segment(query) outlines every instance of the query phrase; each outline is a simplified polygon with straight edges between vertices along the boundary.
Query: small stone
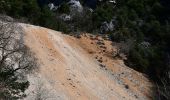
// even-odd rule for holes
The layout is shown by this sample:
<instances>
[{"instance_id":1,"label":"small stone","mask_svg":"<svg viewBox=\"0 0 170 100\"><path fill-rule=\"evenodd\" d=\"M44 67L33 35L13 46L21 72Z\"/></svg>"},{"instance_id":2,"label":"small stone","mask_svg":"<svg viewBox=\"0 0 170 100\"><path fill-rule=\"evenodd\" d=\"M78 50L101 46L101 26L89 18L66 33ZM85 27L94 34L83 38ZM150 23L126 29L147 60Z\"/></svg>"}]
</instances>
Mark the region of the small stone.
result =
<instances>
[{"instance_id":1,"label":"small stone","mask_svg":"<svg viewBox=\"0 0 170 100\"><path fill-rule=\"evenodd\" d=\"M136 97L134 98L138 98L138 96L137 95L133 95Z\"/></svg>"},{"instance_id":2,"label":"small stone","mask_svg":"<svg viewBox=\"0 0 170 100\"><path fill-rule=\"evenodd\" d=\"M99 65L103 68L107 67L105 65L101 64Z\"/></svg>"},{"instance_id":3,"label":"small stone","mask_svg":"<svg viewBox=\"0 0 170 100\"><path fill-rule=\"evenodd\" d=\"M100 59L96 61L98 61L98 62L102 63L103 61Z\"/></svg>"},{"instance_id":4,"label":"small stone","mask_svg":"<svg viewBox=\"0 0 170 100\"><path fill-rule=\"evenodd\" d=\"M124 88L129 89L129 86L127 85L124 86L126 87Z\"/></svg>"},{"instance_id":5,"label":"small stone","mask_svg":"<svg viewBox=\"0 0 170 100\"><path fill-rule=\"evenodd\" d=\"M72 80L70 78L66 80Z\"/></svg>"}]
</instances>

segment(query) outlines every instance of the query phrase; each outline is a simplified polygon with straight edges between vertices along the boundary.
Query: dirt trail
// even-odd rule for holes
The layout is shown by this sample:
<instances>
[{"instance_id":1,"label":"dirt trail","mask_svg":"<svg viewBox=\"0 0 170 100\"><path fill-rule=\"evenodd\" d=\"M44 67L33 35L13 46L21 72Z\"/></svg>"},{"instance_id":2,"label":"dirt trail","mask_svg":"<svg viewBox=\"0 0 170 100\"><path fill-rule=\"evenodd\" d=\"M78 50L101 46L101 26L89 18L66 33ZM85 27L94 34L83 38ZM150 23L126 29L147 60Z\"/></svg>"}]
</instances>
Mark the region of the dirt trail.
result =
<instances>
[{"instance_id":1,"label":"dirt trail","mask_svg":"<svg viewBox=\"0 0 170 100\"><path fill-rule=\"evenodd\" d=\"M23 28L25 36L24 37L25 44L34 52L36 57L37 57L40 64L40 68L39 72L35 75L29 75L29 79L31 83L30 88L25 92L29 95L25 100L32 100L36 98L36 97L40 97L49 100L147 100L151 99L151 92L150 88L152 86L148 79L141 74L125 66L122 60L114 59L113 60L111 56L113 52L116 52L116 47L112 46L110 41L102 40L102 37L97 37L87 34L82 35L80 38L75 38L75 37L62 34L59 32L44 28L36 26L21 24ZM102 44L98 43L102 41Z\"/></svg>"}]
</instances>

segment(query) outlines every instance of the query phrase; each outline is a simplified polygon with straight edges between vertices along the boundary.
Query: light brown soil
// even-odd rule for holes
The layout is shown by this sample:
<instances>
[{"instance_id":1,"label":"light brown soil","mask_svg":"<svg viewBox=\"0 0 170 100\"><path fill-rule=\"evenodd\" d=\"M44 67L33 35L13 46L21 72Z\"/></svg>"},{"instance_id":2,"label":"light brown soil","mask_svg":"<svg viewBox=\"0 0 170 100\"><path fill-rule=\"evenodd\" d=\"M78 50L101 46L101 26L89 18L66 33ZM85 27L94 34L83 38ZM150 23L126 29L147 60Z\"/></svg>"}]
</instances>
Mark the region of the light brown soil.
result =
<instances>
[{"instance_id":1,"label":"light brown soil","mask_svg":"<svg viewBox=\"0 0 170 100\"><path fill-rule=\"evenodd\" d=\"M117 47L112 45L112 41L105 40L99 36L92 35L88 34L82 34L80 38L76 38L72 36L65 35L55 31L48 29L36 26L21 24L24 30L25 35L24 39L27 46L31 48L38 60L40 64L40 68L39 72L35 75L29 75L29 80L31 81L31 85L26 93L28 94L27 100L32 100L37 97L37 93L41 94L41 97L50 100L147 100L152 99L152 93L151 89L152 85L150 81L146 77L140 73L124 65L124 62L120 59L113 59L112 55L117 52ZM102 44L98 43L102 41Z\"/></svg>"}]
</instances>

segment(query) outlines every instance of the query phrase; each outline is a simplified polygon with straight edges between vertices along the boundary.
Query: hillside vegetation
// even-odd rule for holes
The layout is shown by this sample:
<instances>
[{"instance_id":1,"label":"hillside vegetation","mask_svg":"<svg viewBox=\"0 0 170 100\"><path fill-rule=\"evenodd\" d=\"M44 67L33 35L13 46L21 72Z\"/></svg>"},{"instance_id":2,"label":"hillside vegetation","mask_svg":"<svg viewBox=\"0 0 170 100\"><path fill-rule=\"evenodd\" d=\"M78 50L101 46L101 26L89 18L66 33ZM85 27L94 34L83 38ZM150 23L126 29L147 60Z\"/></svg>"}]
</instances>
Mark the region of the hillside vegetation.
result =
<instances>
[{"instance_id":1,"label":"hillside vegetation","mask_svg":"<svg viewBox=\"0 0 170 100\"><path fill-rule=\"evenodd\" d=\"M146 74L157 84L161 87L167 87L167 89L165 90L169 90L168 86L170 85L169 73L170 73L170 40L170 4L169 0L117 0L115 4L109 3L108 0L104 0L100 2L97 2L97 5L93 12L90 12L86 6L81 13L75 12L75 16L73 16L73 20L69 21L64 21L60 20L58 16L64 13L69 14L74 13L70 11L69 7L66 2L62 3L61 7L56 11L50 11L46 5L39 7L36 0L0 0L0 13L8 15L25 22L50 28L59 31L66 33L84 32L108 34L110 39L115 42L123 43L127 45L127 47L122 47L120 52L126 54L128 59L125 61L128 66L136 70ZM114 20L114 29L101 32L101 28L103 21L108 23ZM162 90L164 92L162 98L163 99L168 99L169 97L164 94L166 91ZM165 82L160 80L167 80ZM80 1L83 2L83 0Z\"/></svg>"}]
</instances>

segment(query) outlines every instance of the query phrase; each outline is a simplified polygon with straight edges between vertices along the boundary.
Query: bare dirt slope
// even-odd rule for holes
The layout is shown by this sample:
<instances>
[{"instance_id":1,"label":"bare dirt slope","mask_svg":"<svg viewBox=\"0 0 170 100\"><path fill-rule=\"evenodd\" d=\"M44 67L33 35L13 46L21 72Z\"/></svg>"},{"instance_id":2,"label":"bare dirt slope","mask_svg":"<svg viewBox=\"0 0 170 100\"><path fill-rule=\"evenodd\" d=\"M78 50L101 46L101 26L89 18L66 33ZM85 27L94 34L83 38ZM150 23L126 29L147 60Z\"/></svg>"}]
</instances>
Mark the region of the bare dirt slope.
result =
<instances>
[{"instance_id":1,"label":"bare dirt slope","mask_svg":"<svg viewBox=\"0 0 170 100\"><path fill-rule=\"evenodd\" d=\"M110 41L105 40L100 37L87 34L83 34L78 38L71 36L65 35L59 32L44 28L36 26L21 24L23 28L25 36L24 37L25 44L34 52L39 62L40 69L37 74L29 75L29 79L31 83L30 88L25 92L29 95L25 100L33 100L36 98L43 98L43 100L147 100L152 99L151 86L152 86L148 79L141 74L131 69L124 65L123 61L119 59L113 59L112 55L117 51L116 46L112 46Z\"/></svg>"}]
</instances>

